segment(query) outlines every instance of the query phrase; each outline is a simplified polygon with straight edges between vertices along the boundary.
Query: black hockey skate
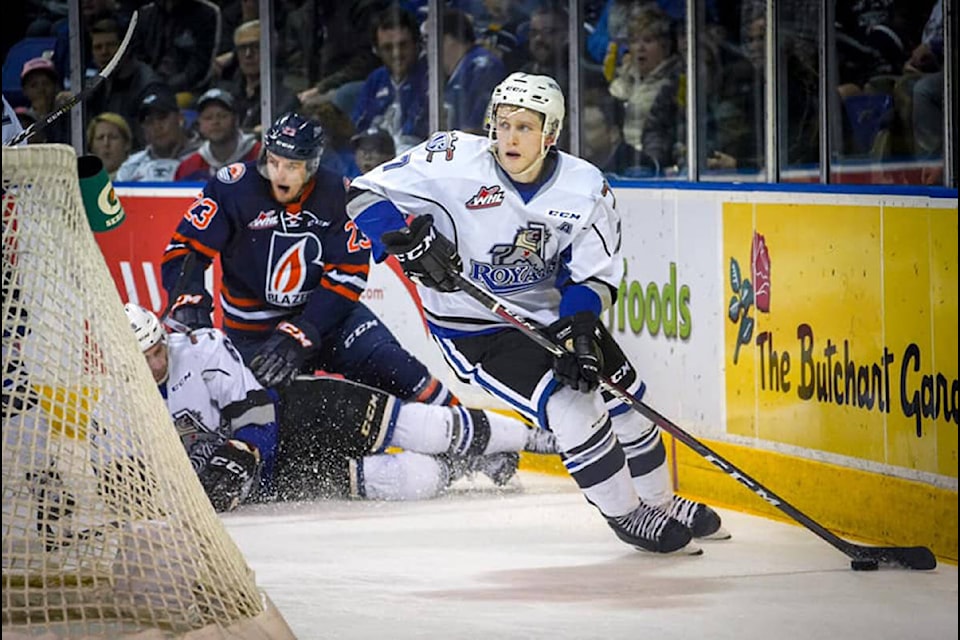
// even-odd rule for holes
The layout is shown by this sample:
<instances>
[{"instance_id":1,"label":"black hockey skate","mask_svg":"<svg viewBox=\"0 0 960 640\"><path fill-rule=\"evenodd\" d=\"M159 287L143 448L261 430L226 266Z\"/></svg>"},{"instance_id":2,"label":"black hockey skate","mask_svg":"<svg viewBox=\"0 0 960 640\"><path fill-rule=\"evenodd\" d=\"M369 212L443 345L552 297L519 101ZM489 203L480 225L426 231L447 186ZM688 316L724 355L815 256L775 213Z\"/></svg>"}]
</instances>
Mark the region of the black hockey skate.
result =
<instances>
[{"instance_id":1,"label":"black hockey skate","mask_svg":"<svg viewBox=\"0 0 960 640\"><path fill-rule=\"evenodd\" d=\"M731 538L730 533L722 527L720 516L711 508L704 504L675 495L669 503L661 508L669 515L689 528L694 538L709 540L725 540Z\"/></svg>"},{"instance_id":2,"label":"black hockey skate","mask_svg":"<svg viewBox=\"0 0 960 640\"><path fill-rule=\"evenodd\" d=\"M664 511L641 503L635 510L625 515L616 517L607 517L608 524L622 541L638 549L663 554L670 554L701 555L703 550L691 543L692 535L688 527L668 515Z\"/></svg>"}]
</instances>

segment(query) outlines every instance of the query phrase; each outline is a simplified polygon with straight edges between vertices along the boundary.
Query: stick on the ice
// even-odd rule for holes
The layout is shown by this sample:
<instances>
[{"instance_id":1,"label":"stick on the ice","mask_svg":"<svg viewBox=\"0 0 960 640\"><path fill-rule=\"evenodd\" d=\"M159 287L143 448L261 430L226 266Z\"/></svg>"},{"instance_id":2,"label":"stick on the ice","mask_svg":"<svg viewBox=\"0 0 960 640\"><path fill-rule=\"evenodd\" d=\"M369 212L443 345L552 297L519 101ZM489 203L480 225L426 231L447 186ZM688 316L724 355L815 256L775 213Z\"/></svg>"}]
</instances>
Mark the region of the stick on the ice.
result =
<instances>
[{"instance_id":1,"label":"stick on the ice","mask_svg":"<svg viewBox=\"0 0 960 640\"><path fill-rule=\"evenodd\" d=\"M82 91L74 94L61 105L15 136L8 142L6 146L15 146L41 132L77 105L87 99L97 91L104 80L111 75L125 54L135 31L138 15L136 10L132 15L124 37L114 55L104 68L92 80Z\"/></svg>"},{"instance_id":2,"label":"stick on the ice","mask_svg":"<svg viewBox=\"0 0 960 640\"><path fill-rule=\"evenodd\" d=\"M931 570L937 566L936 558L929 548L923 546L903 547L874 547L855 544L839 537L799 510L658 412L606 377L601 377L600 384L605 389L640 413L728 475L735 479L770 505L775 507L837 549L851 558L851 567L856 570L876 570L880 564L919 570ZM477 286L457 272L450 271L461 289L495 314L515 327L540 346L555 356L563 355L565 350L545 336L538 325L508 308L506 304L490 293Z\"/></svg>"}]
</instances>

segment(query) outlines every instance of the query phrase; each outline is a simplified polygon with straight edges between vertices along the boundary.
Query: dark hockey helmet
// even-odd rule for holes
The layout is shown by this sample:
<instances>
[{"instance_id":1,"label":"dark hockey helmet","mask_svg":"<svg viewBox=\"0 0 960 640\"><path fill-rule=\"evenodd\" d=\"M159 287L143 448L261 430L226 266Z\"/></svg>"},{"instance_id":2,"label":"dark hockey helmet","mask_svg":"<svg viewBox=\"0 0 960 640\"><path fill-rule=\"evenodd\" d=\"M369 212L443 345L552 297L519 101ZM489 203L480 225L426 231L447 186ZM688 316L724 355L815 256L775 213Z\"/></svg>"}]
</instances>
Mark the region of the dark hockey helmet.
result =
<instances>
[{"instance_id":1,"label":"dark hockey helmet","mask_svg":"<svg viewBox=\"0 0 960 640\"><path fill-rule=\"evenodd\" d=\"M324 132L318 121L290 112L279 117L267 131L264 136L259 162L259 172L267 178L265 165L266 151L288 159L305 161L308 178L313 175L318 169L324 146Z\"/></svg>"}]
</instances>

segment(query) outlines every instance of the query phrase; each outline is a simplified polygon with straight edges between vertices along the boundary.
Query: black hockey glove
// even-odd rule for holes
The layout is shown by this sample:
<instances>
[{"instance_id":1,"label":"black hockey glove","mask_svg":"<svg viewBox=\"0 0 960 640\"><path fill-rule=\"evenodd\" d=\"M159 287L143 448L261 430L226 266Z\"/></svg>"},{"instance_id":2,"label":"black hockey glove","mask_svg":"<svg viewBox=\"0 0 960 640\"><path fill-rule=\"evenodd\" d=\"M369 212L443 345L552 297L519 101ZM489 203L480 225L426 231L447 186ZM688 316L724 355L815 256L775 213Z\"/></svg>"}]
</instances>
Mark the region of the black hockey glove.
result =
<instances>
[{"instance_id":1,"label":"black hockey glove","mask_svg":"<svg viewBox=\"0 0 960 640\"><path fill-rule=\"evenodd\" d=\"M282 387L289 383L299 372L306 361L319 347L319 338L316 330L310 322L296 318L291 321L283 321L278 324L273 334L260 348L250 363L250 370L261 384L266 387Z\"/></svg>"},{"instance_id":2,"label":"black hockey glove","mask_svg":"<svg viewBox=\"0 0 960 640\"><path fill-rule=\"evenodd\" d=\"M560 383L580 392L588 393L597 389L603 366L603 362L597 318L594 314L588 311L582 311L573 315L561 318L547 328L547 332L553 341L566 349L566 353L554 360L554 375Z\"/></svg>"},{"instance_id":3,"label":"black hockey glove","mask_svg":"<svg viewBox=\"0 0 960 640\"><path fill-rule=\"evenodd\" d=\"M213 326L211 317L213 305L211 296L205 292L201 294L183 294L178 297L173 306L170 315L172 319L192 329L209 328Z\"/></svg>"},{"instance_id":4,"label":"black hockey glove","mask_svg":"<svg viewBox=\"0 0 960 640\"><path fill-rule=\"evenodd\" d=\"M450 271L460 272L462 263L454 245L446 238L435 231L431 214L417 217L404 229L384 233L381 240L387 253L396 256L407 276L425 286L443 292L453 292L459 289L455 281L450 275Z\"/></svg>"},{"instance_id":5,"label":"black hockey glove","mask_svg":"<svg viewBox=\"0 0 960 640\"><path fill-rule=\"evenodd\" d=\"M260 459L257 449L239 440L229 440L216 449L204 468L197 474L202 486L215 510L219 512L231 511L237 507L248 497L259 481Z\"/></svg>"}]
</instances>

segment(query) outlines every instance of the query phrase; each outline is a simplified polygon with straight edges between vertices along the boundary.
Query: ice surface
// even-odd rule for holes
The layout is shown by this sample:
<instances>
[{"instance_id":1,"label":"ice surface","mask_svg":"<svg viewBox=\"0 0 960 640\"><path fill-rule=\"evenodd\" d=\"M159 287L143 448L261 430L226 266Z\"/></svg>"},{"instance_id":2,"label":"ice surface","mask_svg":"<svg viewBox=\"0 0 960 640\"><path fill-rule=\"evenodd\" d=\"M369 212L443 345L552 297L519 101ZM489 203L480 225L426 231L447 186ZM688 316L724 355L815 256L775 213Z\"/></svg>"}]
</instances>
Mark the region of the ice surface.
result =
<instances>
[{"instance_id":1,"label":"ice surface","mask_svg":"<svg viewBox=\"0 0 960 640\"><path fill-rule=\"evenodd\" d=\"M558 639L719 640L852 638L919 640L957 638L957 566L942 564L931 573L885 568L875 572L852 572L848 558L803 528L720 509L733 540L703 543L703 557L664 558L633 550L619 541L568 478L523 472L503 491L482 480L463 480L444 498L416 503L387 503L339 501L246 507L223 517L229 531L244 552L259 581L300 638Z\"/></svg>"}]
</instances>

